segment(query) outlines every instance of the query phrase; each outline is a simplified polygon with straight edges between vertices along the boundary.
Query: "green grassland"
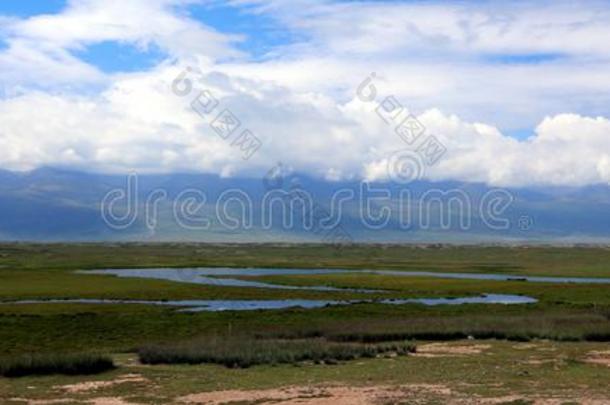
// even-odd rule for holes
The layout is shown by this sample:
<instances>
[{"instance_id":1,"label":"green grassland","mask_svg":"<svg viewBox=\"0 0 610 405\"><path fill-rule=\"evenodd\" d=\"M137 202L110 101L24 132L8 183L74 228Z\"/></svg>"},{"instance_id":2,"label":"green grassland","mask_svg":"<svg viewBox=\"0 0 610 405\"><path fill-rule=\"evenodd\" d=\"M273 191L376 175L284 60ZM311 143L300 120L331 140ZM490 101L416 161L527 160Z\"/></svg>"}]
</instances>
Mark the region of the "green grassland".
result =
<instances>
[{"instance_id":1,"label":"green grassland","mask_svg":"<svg viewBox=\"0 0 610 405\"><path fill-rule=\"evenodd\" d=\"M458 306L388 305L369 303L313 309L291 309L267 311L178 313L173 308L131 304L127 305L55 304L0 305L0 357L40 354L100 352L114 355L120 368L95 378L105 381L133 371L154 382L152 391L136 384L108 387L108 395L137 397L142 403L169 403L163 399L211 389L254 388L335 381L352 384L443 381L454 387L463 378L484 382L503 381L498 396L517 388L521 393L534 388L518 373L533 372L539 388L576 390L580 385L595 393L602 392L602 380L608 380L610 368L580 361L589 351L608 349L610 338L610 285L594 284L565 285L511 281L454 280L423 277L399 277L365 274L296 275L253 277L256 281L292 285L382 289L389 292L369 295L345 291L329 292L207 286L164 281L78 274L76 270L107 268L211 267L333 268L492 273L519 275L590 277L610 277L610 249L602 247L516 247L359 245L339 247L319 245L217 245L177 244L0 244L0 301L55 298L172 299L334 299L456 297L491 293L528 295L540 301L533 305L466 305ZM214 365L181 366L173 365L139 366L134 359L139 348L152 345L169 347L194 339L321 339L331 344L382 344L397 342L457 341L471 336L492 346L487 355L465 357L457 363L449 358L422 358L370 359L331 366L315 365L260 365L247 370L226 370ZM44 398L44 391L55 385L81 381L82 377L48 376L9 380L0 378L0 399L19 397L26 384L35 387L28 391L32 398ZM521 342L547 340L562 360L545 362L522 370L518 365L520 354L543 355L514 348ZM459 388L460 392L491 392L479 385ZM460 376L469 369L469 377Z\"/></svg>"},{"instance_id":2,"label":"green grassland","mask_svg":"<svg viewBox=\"0 0 610 405\"><path fill-rule=\"evenodd\" d=\"M332 366L309 363L298 365L265 365L244 369L233 369L218 365L140 365L133 354L115 355L116 370L97 376L59 376L27 377L9 380L0 378L0 398L5 404L23 405L29 400L61 400L72 399L71 404L90 404L103 398L121 398L124 404L162 404L185 403L177 399L193 393L228 390L256 390L280 387L304 387L308 390L318 386L347 386L352 387L405 386L414 390L399 403L416 404L449 404L461 399L463 404L475 404L477 399L506 399L492 402L505 405L533 404L535 399L552 399L561 404L580 404L586 399L602 404L610 397L607 384L610 372L608 367L587 362L587 356L591 353L608 349L607 345L596 343L562 343L552 342L520 343L500 341L490 341L481 353L469 355L428 357L413 356L389 358L383 357L359 361L343 362ZM93 389L70 393L69 387L83 382L108 384ZM272 402L259 401L232 402L233 403L258 404ZM463 346L480 344L480 342L455 342ZM428 343L420 342L422 347Z\"/></svg>"},{"instance_id":3,"label":"green grassland","mask_svg":"<svg viewBox=\"0 0 610 405\"><path fill-rule=\"evenodd\" d=\"M156 280L118 278L113 276L76 274L75 270L102 268L173 267L196 266L346 268L508 273L516 275L610 276L610 250L602 248L505 247L431 247L355 245L337 248L331 246L311 245L101 244L49 245L9 244L0 246L0 301L54 298L168 299L354 299L388 297L455 297L491 293L520 294L537 298L539 303L525 306L479 305L428 307L417 305L394 306L369 304L308 310L294 309L248 313L177 313L174 309L137 305L37 304L25 305L0 305L0 354L18 354L32 351L81 350L92 344L113 351L130 350L140 344L212 334L223 334L230 328L257 333L261 330L281 328L285 331L321 328L347 320L354 324L364 324L383 319L389 324L398 319L424 319L467 318L489 323L483 315L503 318L521 324L536 324L537 334L548 320L547 335L578 336L598 330L602 335L608 332L607 318L610 314L610 285L594 284L562 285L558 284L399 277L364 274L347 274L255 277L255 279L280 284L367 288L389 290L386 294L367 295L348 292L328 292L207 286ZM61 338L67 331L69 338Z\"/></svg>"},{"instance_id":4,"label":"green grassland","mask_svg":"<svg viewBox=\"0 0 610 405\"><path fill-rule=\"evenodd\" d=\"M308 244L282 245L166 243L150 244L58 244L46 245L24 244L0 244L0 266L16 269L39 269L60 270L85 268L132 267L178 267L201 266L243 267L340 268L363 268L441 271L494 272L508 274L587 277L609 276L610 247L498 247L432 245L421 247L409 245L365 245L335 246Z\"/></svg>"}]
</instances>

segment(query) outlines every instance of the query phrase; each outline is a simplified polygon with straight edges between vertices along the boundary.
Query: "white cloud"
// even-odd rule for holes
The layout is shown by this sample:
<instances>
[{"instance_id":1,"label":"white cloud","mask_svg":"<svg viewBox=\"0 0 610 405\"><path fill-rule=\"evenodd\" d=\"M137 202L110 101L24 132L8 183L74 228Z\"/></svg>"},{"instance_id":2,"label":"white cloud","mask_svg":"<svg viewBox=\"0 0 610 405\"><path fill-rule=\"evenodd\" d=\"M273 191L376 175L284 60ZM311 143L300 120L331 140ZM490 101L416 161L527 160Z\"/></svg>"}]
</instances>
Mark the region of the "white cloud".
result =
<instances>
[{"instance_id":1,"label":"white cloud","mask_svg":"<svg viewBox=\"0 0 610 405\"><path fill-rule=\"evenodd\" d=\"M287 29L297 33L298 42L281 47L267 63L243 64L223 67L233 75L255 75L293 88L330 91L329 87L350 91L366 75L374 71L386 78L386 93L396 94L406 104L421 111L433 107L458 114L471 121L484 121L511 130L533 128L544 116L570 112L586 115L610 115L610 77L606 74L610 66L610 51L604 39L610 37L610 12L605 1L589 1L586 7L565 1L502 4L497 2L366 2L303 1L293 7L293 1L277 0L238 0L233 3L254 5L257 12L273 15ZM538 59L539 63L518 63Z\"/></svg>"},{"instance_id":2,"label":"white cloud","mask_svg":"<svg viewBox=\"0 0 610 405\"><path fill-rule=\"evenodd\" d=\"M298 170L332 178L355 178L385 179L387 157L394 151L406 148L402 140L375 113L375 103L367 104L355 99L341 105L321 94L297 94L284 88L245 80L235 81L218 73L205 72L199 85L221 98L222 106L230 108L244 124L263 140L264 146L251 161L242 161L238 151L212 131L204 120L190 109L189 101L170 93L170 83L180 70L165 66L152 73L125 76L106 92L96 98L50 96L42 92L25 95L0 103L0 115L4 124L0 132L0 164L11 169L28 169L43 165L66 165L106 171L200 171L238 175L261 175L279 159ZM435 180L453 179L485 182L496 185L551 184L588 184L608 181L608 167L610 123L607 119L565 114L545 118L537 128L535 137L522 141L503 135L493 126L468 122L436 110L429 110L418 116L429 134L433 134L447 147L448 152L437 165L427 168L426 177Z\"/></svg>"},{"instance_id":3,"label":"white cloud","mask_svg":"<svg viewBox=\"0 0 610 405\"><path fill-rule=\"evenodd\" d=\"M564 1L519 2L505 3L455 2L438 1L428 2L363 1L359 2L311 1L276 0L233 0L233 4L254 6L258 12L271 14L288 27L306 32L312 38L306 45L335 53L378 54L396 51L419 50L429 56L436 56L439 50L450 52L473 54L484 52L495 53L556 52L595 55L608 57L610 53L605 40L610 30L607 22L610 14L606 1L588 1L585 5Z\"/></svg>"},{"instance_id":4,"label":"white cloud","mask_svg":"<svg viewBox=\"0 0 610 405\"><path fill-rule=\"evenodd\" d=\"M22 86L47 88L51 85L65 85L78 87L81 83L90 84L101 83L105 82L104 74L94 67L78 59L65 50L48 44L22 39L10 40L7 50L0 51L0 83L4 83L4 87L11 88Z\"/></svg>"},{"instance_id":5,"label":"white cloud","mask_svg":"<svg viewBox=\"0 0 610 405\"><path fill-rule=\"evenodd\" d=\"M47 42L62 48L75 49L81 48L89 44L107 41L115 41L131 43L144 48L154 44L174 57L189 57L195 55L203 55L209 58L232 56L239 54L230 46L238 37L219 33L175 11L175 7L197 2L192 0L79 0L70 2L69 7L59 15L50 15L36 16L16 24L9 30L17 37Z\"/></svg>"},{"instance_id":6,"label":"white cloud","mask_svg":"<svg viewBox=\"0 0 610 405\"><path fill-rule=\"evenodd\" d=\"M0 168L26 170L46 165L75 167L108 172L147 172L190 171L259 177L279 160L301 171L331 179L352 178L385 179L389 154L407 146L375 113L375 103L363 103L355 97L355 88L372 71L377 72L378 101L395 94L448 149L441 161L425 170L426 179L476 181L502 186L536 184L578 185L610 182L610 127L608 106L610 53L602 43L610 34L610 14L596 2L579 10L568 4L506 7L459 4L354 2L339 4L330 1L304 2L300 6L284 1L234 1L256 5L255 12L273 16L288 29L301 33L302 41L277 48L271 57L255 62L244 60L234 46L239 37L222 34L188 17L182 10L189 0L72 1L61 14L7 21L2 33L9 46L0 52L0 81L22 86L22 91L0 100ZM170 90L171 82L186 64L196 65L202 71L199 87L208 89L263 141L263 148L250 160L245 162L231 142L221 139L189 106L188 100L177 97ZM108 75L75 57L73 52L102 41L116 41L141 47L156 46L168 53L168 60L145 72ZM503 64L484 60L488 53L559 53L566 58L538 64ZM533 127L530 139L518 140L503 133L499 128L522 128Z\"/></svg>"},{"instance_id":7,"label":"white cloud","mask_svg":"<svg viewBox=\"0 0 610 405\"><path fill-rule=\"evenodd\" d=\"M165 53L169 59L204 59L209 63L217 60L237 57L242 54L231 45L242 38L235 35L225 35L190 18L180 11L180 7L198 1L188 0L71 0L65 10L58 14L34 16L26 19L7 19L1 31L9 47L0 53L0 82L49 88L57 84L77 87L81 84L102 83L111 80L97 68L78 59L73 52L85 50L88 46L108 41L130 45L143 50L155 46Z\"/></svg>"}]
</instances>

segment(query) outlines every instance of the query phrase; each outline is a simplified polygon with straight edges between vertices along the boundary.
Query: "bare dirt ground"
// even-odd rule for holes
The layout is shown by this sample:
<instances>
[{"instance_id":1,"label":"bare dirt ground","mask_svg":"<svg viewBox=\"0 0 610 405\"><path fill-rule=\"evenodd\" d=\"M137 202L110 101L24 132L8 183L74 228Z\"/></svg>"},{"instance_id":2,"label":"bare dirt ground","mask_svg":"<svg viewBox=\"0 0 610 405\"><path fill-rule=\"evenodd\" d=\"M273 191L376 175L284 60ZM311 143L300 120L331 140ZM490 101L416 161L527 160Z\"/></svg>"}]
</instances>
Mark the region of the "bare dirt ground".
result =
<instances>
[{"instance_id":1,"label":"bare dirt ground","mask_svg":"<svg viewBox=\"0 0 610 405\"><path fill-rule=\"evenodd\" d=\"M443 385L425 384L411 384L413 385L361 387L338 386L318 387L288 387L279 389L248 391L224 391L208 393L194 394L180 398L179 402L187 404L198 404L221 405L233 403L247 403L285 405L291 404L310 405L374 405L406 403L411 404L420 404L439 403L460 405L489 404L506 404L522 401L536 405L560 405L568 403L574 403L575 398L534 398L515 395L499 397L478 397L461 393ZM583 405L606 405L610 402L606 399L584 398L580 397L576 402Z\"/></svg>"},{"instance_id":2,"label":"bare dirt ground","mask_svg":"<svg viewBox=\"0 0 610 405\"><path fill-rule=\"evenodd\" d=\"M91 381L54 387L54 389L64 391L71 394L78 393L93 391L100 389L122 384L140 382L145 383L149 381L142 376L138 374L127 374L114 380L106 381Z\"/></svg>"},{"instance_id":3,"label":"bare dirt ground","mask_svg":"<svg viewBox=\"0 0 610 405\"><path fill-rule=\"evenodd\" d=\"M433 357L459 356L480 354L485 351L491 348L491 346L487 344L464 344L442 343L432 343L418 346L415 356L432 358Z\"/></svg>"},{"instance_id":4,"label":"bare dirt ground","mask_svg":"<svg viewBox=\"0 0 610 405\"><path fill-rule=\"evenodd\" d=\"M225 391L190 395L179 399L180 402L191 404L202 404L219 405L231 402L249 401L264 404L280 404L329 405L356 405L392 403L409 398L414 399L422 390L442 396L449 395L451 391L447 388L439 385L428 385L424 386L412 385L413 386L391 387L381 386L367 387L330 386L326 387L290 387L279 389L251 391Z\"/></svg>"},{"instance_id":5,"label":"bare dirt ground","mask_svg":"<svg viewBox=\"0 0 610 405\"><path fill-rule=\"evenodd\" d=\"M603 344L564 344L546 341L530 343L513 343L493 341L457 341L438 343L423 343L417 346L417 353L406 357L393 357L347 363L341 366L306 365L290 368L255 368L248 370L229 370L207 366L176 368L172 366L151 367L141 365L131 357L121 357L119 364L129 371L106 378L89 378L62 383L62 378L57 378L35 397L26 398L25 392L45 379L27 379L22 388L9 397L0 396L0 402L18 405L135 405L158 404L192 405L196 404L217 405L380 405L397 404L514 405L518 404L539 405L610 405L610 389L603 388L610 375L610 350ZM239 388L240 379L248 379L259 373L277 382L278 387L257 389L255 383L248 388ZM225 381L218 389L202 388L201 382ZM291 373L304 376L288 383ZM376 374L384 377L374 380L369 377ZM317 372L326 377L315 379Z\"/></svg>"},{"instance_id":6,"label":"bare dirt ground","mask_svg":"<svg viewBox=\"0 0 610 405\"><path fill-rule=\"evenodd\" d=\"M468 405L506 405L510 404L555 405L575 404L586 405L608 405L610 401L604 398L571 397L539 398L515 395L494 397L479 397L456 392L443 385L423 384L414 384L393 387L387 386L358 387L344 386L309 387L291 387L263 390L232 390L194 394L179 398L173 403L181 405L201 404L212 405L254 404L259 405L374 405L407 404L417 405L431 404ZM82 403L93 405L141 405L141 403L128 401L118 397L99 397L77 402L72 399L67 399L25 401L29 405L56 405Z\"/></svg>"},{"instance_id":7,"label":"bare dirt ground","mask_svg":"<svg viewBox=\"0 0 610 405\"><path fill-rule=\"evenodd\" d=\"M603 351L592 351L588 353L584 360L586 362L602 365L610 367L610 350Z\"/></svg>"}]
</instances>

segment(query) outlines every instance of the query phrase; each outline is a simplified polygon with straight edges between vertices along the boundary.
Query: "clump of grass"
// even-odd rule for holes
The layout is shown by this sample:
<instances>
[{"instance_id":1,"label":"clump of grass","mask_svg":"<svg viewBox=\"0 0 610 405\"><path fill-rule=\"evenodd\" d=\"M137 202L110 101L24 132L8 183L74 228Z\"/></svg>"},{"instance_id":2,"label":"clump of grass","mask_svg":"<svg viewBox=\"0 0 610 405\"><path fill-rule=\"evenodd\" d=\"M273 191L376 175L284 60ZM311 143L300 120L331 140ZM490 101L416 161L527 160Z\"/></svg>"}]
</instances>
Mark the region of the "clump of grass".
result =
<instances>
[{"instance_id":1,"label":"clump of grass","mask_svg":"<svg viewBox=\"0 0 610 405\"><path fill-rule=\"evenodd\" d=\"M199 364L206 363L219 364L233 368L246 368L257 365L270 364L294 364L307 361L332 364L341 361L346 361L361 358L372 358L382 354L395 353L399 355L405 355L415 351L415 346L408 342L379 345L332 343L322 339L311 339L290 341L276 340L259 340L248 338L237 339L233 338L229 340L220 340L214 339L193 341L179 344L163 345L151 345L140 348L138 353L141 362L145 364Z\"/></svg>"},{"instance_id":2,"label":"clump of grass","mask_svg":"<svg viewBox=\"0 0 610 405\"><path fill-rule=\"evenodd\" d=\"M477 339L493 339L515 341L529 341L533 339L548 339L558 341L590 341L603 342L610 341L610 324L602 315L594 314L574 315L550 314L514 315L501 317L479 316L465 316L426 318L411 318L406 321L369 319L356 322L336 322L329 324L313 325L307 328L287 330L269 329L256 335L261 339L270 338L295 339L311 336L320 336L329 341L351 343L365 343L370 344L384 342L406 340L448 341L465 339L471 337Z\"/></svg>"},{"instance_id":3,"label":"clump of grass","mask_svg":"<svg viewBox=\"0 0 610 405\"><path fill-rule=\"evenodd\" d=\"M82 354L37 354L25 355L0 359L0 375L7 377L19 377L33 375L48 375L53 374L76 375L86 375L95 374L111 370L115 368L112 358L103 355L87 353Z\"/></svg>"}]
</instances>

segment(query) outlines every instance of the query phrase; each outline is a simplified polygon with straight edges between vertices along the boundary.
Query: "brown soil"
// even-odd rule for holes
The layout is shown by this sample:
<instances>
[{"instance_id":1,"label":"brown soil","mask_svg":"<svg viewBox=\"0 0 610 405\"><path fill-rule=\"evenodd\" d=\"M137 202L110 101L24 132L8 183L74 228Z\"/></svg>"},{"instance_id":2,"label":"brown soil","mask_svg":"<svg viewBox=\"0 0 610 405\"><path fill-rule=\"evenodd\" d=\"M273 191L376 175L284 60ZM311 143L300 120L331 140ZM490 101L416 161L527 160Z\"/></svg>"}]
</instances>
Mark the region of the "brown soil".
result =
<instances>
[{"instance_id":1,"label":"brown soil","mask_svg":"<svg viewBox=\"0 0 610 405\"><path fill-rule=\"evenodd\" d=\"M148 382L145 378L138 374L126 374L116 379L107 381L90 381L73 384L54 387L56 389L62 390L71 393L79 393L97 390L98 389L105 388L120 384L129 383Z\"/></svg>"},{"instance_id":2,"label":"brown soil","mask_svg":"<svg viewBox=\"0 0 610 405\"><path fill-rule=\"evenodd\" d=\"M240 391L236 390L205 393L190 395L179 399L180 402L191 404L203 404L216 405L227 404L232 402L249 401L259 404L266 404L285 405L290 404L313 405L370 405L390 403L400 400L409 400L414 404L420 403L418 399L424 397L428 398L432 397L445 398L451 394L451 390L445 386L420 384L422 385L410 385L395 387L382 386L368 387L349 387L341 386L319 387L290 387L279 389Z\"/></svg>"},{"instance_id":3,"label":"brown soil","mask_svg":"<svg viewBox=\"0 0 610 405\"><path fill-rule=\"evenodd\" d=\"M610 367L610 350L606 350L604 351L592 351L588 353L584 360L585 361L590 363L602 365Z\"/></svg>"},{"instance_id":4,"label":"brown soil","mask_svg":"<svg viewBox=\"0 0 610 405\"><path fill-rule=\"evenodd\" d=\"M414 356L425 357L435 357L458 356L472 355L479 354L491 347L490 345L482 344L468 344L438 343L433 343L422 345L417 347L417 352Z\"/></svg>"}]
</instances>

